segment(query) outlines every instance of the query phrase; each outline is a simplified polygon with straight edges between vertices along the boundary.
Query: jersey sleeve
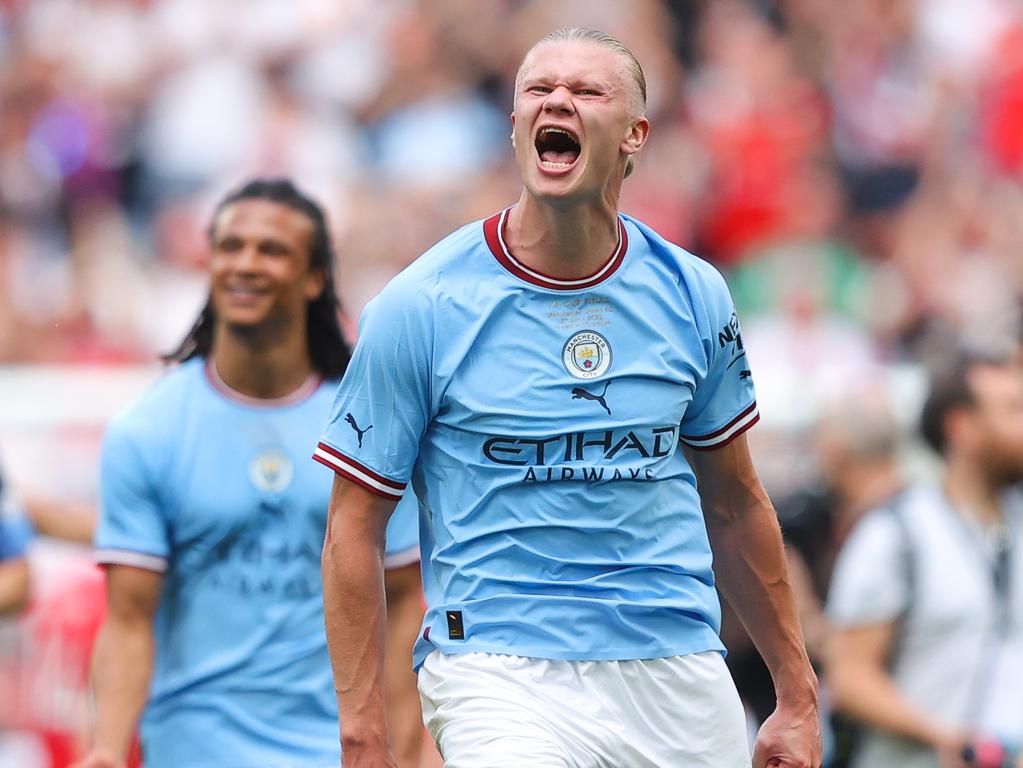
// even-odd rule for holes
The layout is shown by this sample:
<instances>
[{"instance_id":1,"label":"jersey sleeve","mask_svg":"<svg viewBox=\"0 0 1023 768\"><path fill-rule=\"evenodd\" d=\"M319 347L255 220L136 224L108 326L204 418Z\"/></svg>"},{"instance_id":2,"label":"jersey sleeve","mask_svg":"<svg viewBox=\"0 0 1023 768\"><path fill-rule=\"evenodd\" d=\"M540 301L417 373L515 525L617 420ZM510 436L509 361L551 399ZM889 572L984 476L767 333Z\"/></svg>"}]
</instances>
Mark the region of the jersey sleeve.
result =
<instances>
[{"instance_id":1,"label":"jersey sleeve","mask_svg":"<svg viewBox=\"0 0 1023 768\"><path fill-rule=\"evenodd\" d=\"M101 564L129 565L159 572L166 570L170 554L170 541L165 517L149 465L143 459L144 454L139 437L116 422L108 429L101 452L100 483L100 514L94 541L96 561Z\"/></svg>"},{"instance_id":2,"label":"jersey sleeve","mask_svg":"<svg viewBox=\"0 0 1023 768\"><path fill-rule=\"evenodd\" d=\"M898 524L885 509L871 513L860 521L839 554L828 595L827 614L835 626L845 628L895 621L904 611L909 597L906 582L904 556Z\"/></svg>"},{"instance_id":3,"label":"jersey sleeve","mask_svg":"<svg viewBox=\"0 0 1023 768\"><path fill-rule=\"evenodd\" d=\"M431 415L428 314L412 296L407 302L399 290L392 290L393 284L367 306L360 321L359 339L350 364L339 386L328 422L312 458L373 493L395 501L401 498L407 486L418 452L419 443Z\"/></svg>"},{"instance_id":4,"label":"jersey sleeve","mask_svg":"<svg viewBox=\"0 0 1023 768\"><path fill-rule=\"evenodd\" d=\"M709 267L699 290L699 303L694 299L694 309L701 332L703 347L707 355L706 374L697 381L692 400L681 422L681 439L687 446L699 450L711 450L723 446L755 424L759 418L751 372L735 309L725 281L717 271Z\"/></svg>"}]
</instances>

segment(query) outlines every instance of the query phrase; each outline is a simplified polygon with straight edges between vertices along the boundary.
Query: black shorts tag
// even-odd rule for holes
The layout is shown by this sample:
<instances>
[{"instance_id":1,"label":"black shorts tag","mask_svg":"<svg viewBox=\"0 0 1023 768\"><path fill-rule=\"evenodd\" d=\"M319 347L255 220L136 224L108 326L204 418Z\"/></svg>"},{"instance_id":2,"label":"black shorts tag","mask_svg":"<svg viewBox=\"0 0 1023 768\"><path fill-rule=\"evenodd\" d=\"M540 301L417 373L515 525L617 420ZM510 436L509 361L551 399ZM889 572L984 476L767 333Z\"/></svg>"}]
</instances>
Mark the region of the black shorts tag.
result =
<instances>
[{"instance_id":1,"label":"black shorts tag","mask_svg":"<svg viewBox=\"0 0 1023 768\"><path fill-rule=\"evenodd\" d=\"M465 636L463 620L461 611L449 611L446 611L449 639L454 640L464 640Z\"/></svg>"}]
</instances>

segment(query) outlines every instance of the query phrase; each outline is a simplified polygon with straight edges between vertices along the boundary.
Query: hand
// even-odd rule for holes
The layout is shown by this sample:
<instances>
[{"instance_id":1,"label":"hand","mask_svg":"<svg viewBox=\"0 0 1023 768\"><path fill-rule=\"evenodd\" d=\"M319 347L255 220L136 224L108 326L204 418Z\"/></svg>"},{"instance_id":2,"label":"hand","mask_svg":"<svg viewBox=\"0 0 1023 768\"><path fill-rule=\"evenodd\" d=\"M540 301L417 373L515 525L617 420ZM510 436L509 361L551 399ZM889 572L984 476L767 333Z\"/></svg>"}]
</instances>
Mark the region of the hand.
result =
<instances>
[{"instance_id":1,"label":"hand","mask_svg":"<svg viewBox=\"0 0 1023 768\"><path fill-rule=\"evenodd\" d=\"M819 717L816 703L797 707L780 705L761 727L755 745L753 757L753 768L820 768L822 761L822 752Z\"/></svg>"},{"instance_id":2,"label":"hand","mask_svg":"<svg viewBox=\"0 0 1023 768\"><path fill-rule=\"evenodd\" d=\"M933 742L933 747L938 757L938 762L941 768L970 768L968 763L963 760L962 756L964 747L970 742L970 736L967 732L941 732Z\"/></svg>"},{"instance_id":3,"label":"hand","mask_svg":"<svg viewBox=\"0 0 1023 768\"><path fill-rule=\"evenodd\" d=\"M73 764L70 768L126 768L125 762L106 749L93 748L88 754L79 761Z\"/></svg>"}]
</instances>

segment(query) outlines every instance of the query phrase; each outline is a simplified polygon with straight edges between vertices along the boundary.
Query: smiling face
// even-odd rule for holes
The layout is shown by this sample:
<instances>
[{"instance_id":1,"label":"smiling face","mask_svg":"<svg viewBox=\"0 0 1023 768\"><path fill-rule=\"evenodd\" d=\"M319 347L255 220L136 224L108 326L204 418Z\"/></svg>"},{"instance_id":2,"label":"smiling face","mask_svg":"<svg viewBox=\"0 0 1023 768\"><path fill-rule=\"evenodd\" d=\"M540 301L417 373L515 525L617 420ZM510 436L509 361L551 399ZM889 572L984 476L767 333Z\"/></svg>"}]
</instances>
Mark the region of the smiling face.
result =
<instances>
[{"instance_id":1,"label":"smiling face","mask_svg":"<svg viewBox=\"0 0 1023 768\"><path fill-rule=\"evenodd\" d=\"M310 267L310 248L314 226L306 215L288 206L263 199L243 199L225 206L217 215L211 238L211 296L217 323L237 331L256 332L260 330L293 326L303 323L308 303L318 297L325 287L324 272Z\"/></svg>"},{"instance_id":2,"label":"smiling face","mask_svg":"<svg viewBox=\"0 0 1023 768\"><path fill-rule=\"evenodd\" d=\"M540 44L527 54L517 76L512 135L517 161L525 187L536 198L569 202L603 197L609 189L616 195L624 176L627 159L643 146L649 131L649 123L642 115L642 98L623 54L607 46L588 40L559 40Z\"/></svg>"}]
</instances>

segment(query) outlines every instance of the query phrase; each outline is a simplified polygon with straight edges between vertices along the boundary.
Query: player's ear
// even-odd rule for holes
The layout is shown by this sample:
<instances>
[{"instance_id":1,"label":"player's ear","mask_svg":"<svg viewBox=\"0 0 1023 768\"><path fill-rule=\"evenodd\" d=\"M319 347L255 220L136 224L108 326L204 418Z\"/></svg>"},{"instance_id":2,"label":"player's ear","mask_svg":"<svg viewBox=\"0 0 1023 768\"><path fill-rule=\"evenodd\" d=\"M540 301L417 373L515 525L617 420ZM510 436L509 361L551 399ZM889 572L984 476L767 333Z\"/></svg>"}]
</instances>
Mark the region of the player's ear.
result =
<instances>
[{"instance_id":1,"label":"player's ear","mask_svg":"<svg viewBox=\"0 0 1023 768\"><path fill-rule=\"evenodd\" d=\"M650 124L646 117L641 116L633 120L620 147L621 151L627 155L633 155L639 151L645 144L649 136L650 128Z\"/></svg>"},{"instance_id":2,"label":"player's ear","mask_svg":"<svg viewBox=\"0 0 1023 768\"><path fill-rule=\"evenodd\" d=\"M314 301L320 297L326 286L326 275L323 269L311 269L306 277L304 289L304 295L310 301Z\"/></svg>"},{"instance_id":3,"label":"player's ear","mask_svg":"<svg viewBox=\"0 0 1023 768\"><path fill-rule=\"evenodd\" d=\"M945 415L943 425L946 441L949 446L974 446L978 440L976 425L973 412L968 407L957 407L949 410Z\"/></svg>"},{"instance_id":4,"label":"player's ear","mask_svg":"<svg viewBox=\"0 0 1023 768\"><path fill-rule=\"evenodd\" d=\"M514 109L509 115L512 126L512 130L510 138L513 148L515 148L515 135L514 131L516 119Z\"/></svg>"}]
</instances>

